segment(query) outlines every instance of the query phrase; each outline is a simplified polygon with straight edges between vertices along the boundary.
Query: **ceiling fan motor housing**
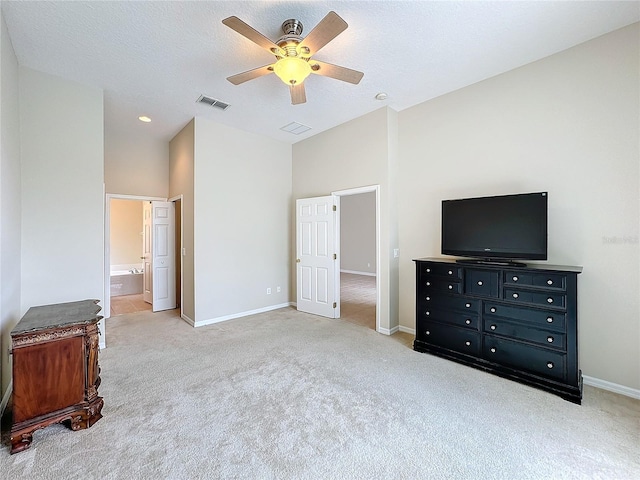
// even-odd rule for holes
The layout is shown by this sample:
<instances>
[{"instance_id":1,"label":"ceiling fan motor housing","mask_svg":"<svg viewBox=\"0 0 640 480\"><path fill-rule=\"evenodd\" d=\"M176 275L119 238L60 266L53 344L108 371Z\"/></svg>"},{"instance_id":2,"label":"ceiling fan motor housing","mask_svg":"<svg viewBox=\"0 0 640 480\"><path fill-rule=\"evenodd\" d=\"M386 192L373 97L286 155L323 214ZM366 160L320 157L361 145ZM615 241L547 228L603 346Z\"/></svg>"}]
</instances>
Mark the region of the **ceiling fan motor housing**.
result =
<instances>
[{"instance_id":1,"label":"ceiling fan motor housing","mask_svg":"<svg viewBox=\"0 0 640 480\"><path fill-rule=\"evenodd\" d=\"M303 30L303 25L298 19L289 19L284 21L281 27L284 33L285 34L275 42L281 49L285 51L287 57L308 57L310 52L306 49L306 51L300 51L297 47L302 41L301 34ZM275 56L278 58L283 58L278 55Z\"/></svg>"}]
</instances>

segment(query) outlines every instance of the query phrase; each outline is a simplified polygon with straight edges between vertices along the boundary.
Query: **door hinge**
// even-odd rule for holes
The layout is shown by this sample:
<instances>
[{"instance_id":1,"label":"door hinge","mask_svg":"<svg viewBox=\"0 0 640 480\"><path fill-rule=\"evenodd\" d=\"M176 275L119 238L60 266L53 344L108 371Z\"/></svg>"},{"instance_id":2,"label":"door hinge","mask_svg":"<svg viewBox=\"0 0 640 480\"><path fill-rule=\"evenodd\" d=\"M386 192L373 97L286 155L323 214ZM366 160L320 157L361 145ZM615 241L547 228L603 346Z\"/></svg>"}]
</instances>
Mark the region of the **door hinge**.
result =
<instances>
[{"instance_id":1,"label":"door hinge","mask_svg":"<svg viewBox=\"0 0 640 480\"><path fill-rule=\"evenodd\" d=\"M337 211L337 206L335 205L333 205L333 210L334 212Z\"/></svg>"},{"instance_id":2,"label":"door hinge","mask_svg":"<svg viewBox=\"0 0 640 480\"><path fill-rule=\"evenodd\" d=\"M336 260L337 258L337 254L334 253L333 255L333 259Z\"/></svg>"},{"instance_id":3,"label":"door hinge","mask_svg":"<svg viewBox=\"0 0 640 480\"><path fill-rule=\"evenodd\" d=\"M335 302L333 302L333 308L337 308L337 303Z\"/></svg>"}]
</instances>

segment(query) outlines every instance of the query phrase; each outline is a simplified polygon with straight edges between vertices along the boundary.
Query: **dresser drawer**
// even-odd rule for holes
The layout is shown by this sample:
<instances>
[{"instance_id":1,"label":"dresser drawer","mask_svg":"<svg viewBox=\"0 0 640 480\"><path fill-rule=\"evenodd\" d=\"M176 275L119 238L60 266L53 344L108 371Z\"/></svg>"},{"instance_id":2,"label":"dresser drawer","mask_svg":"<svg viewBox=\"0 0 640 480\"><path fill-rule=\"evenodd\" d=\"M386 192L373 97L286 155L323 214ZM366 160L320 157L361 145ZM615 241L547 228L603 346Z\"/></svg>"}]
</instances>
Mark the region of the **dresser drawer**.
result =
<instances>
[{"instance_id":1,"label":"dresser drawer","mask_svg":"<svg viewBox=\"0 0 640 480\"><path fill-rule=\"evenodd\" d=\"M467 269L465 276L465 294L481 295L481 296L497 298L499 297L499 272L497 271L474 269Z\"/></svg>"},{"instance_id":2,"label":"dresser drawer","mask_svg":"<svg viewBox=\"0 0 640 480\"><path fill-rule=\"evenodd\" d=\"M430 275L434 275L438 276L447 277L458 280L462 278L462 268L455 265L443 264L421 263L419 269L420 267L420 272L423 277Z\"/></svg>"},{"instance_id":3,"label":"dresser drawer","mask_svg":"<svg viewBox=\"0 0 640 480\"><path fill-rule=\"evenodd\" d=\"M505 285L517 285L534 286L564 290L566 290L566 276L561 274L545 273L537 273L514 271L504 272L504 278L503 280Z\"/></svg>"},{"instance_id":4,"label":"dresser drawer","mask_svg":"<svg viewBox=\"0 0 640 480\"><path fill-rule=\"evenodd\" d=\"M448 279L444 279L435 277L427 277L427 279L422 281L421 287L423 292L427 293L432 292L440 292L461 293L461 284L457 282Z\"/></svg>"},{"instance_id":5,"label":"dresser drawer","mask_svg":"<svg viewBox=\"0 0 640 480\"><path fill-rule=\"evenodd\" d=\"M511 300L520 302L537 304L541 305L559 307L564 308L566 303L565 299L565 295L551 292L542 292L532 291L510 288L505 288L505 300Z\"/></svg>"},{"instance_id":6,"label":"dresser drawer","mask_svg":"<svg viewBox=\"0 0 640 480\"><path fill-rule=\"evenodd\" d=\"M566 382L566 354L513 341L485 335L483 349L483 356L486 360L514 367L549 378Z\"/></svg>"},{"instance_id":7,"label":"dresser drawer","mask_svg":"<svg viewBox=\"0 0 640 480\"><path fill-rule=\"evenodd\" d=\"M473 329L478 330L478 316L474 311L464 312L459 312L428 308L422 314L423 318L428 321L436 321Z\"/></svg>"},{"instance_id":8,"label":"dresser drawer","mask_svg":"<svg viewBox=\"0 0 640 480\"><path fill-rule=\"evenodd\" d=\"M424 295L422 298L418 298L418 305L422 308L427 308L425 309L436 307L443 309L449 309L461 311L468 311L479 312L480 300L467 298L459 296L447 295L435 292Z\"/></svg>"},{"instance_id":9,"label":"dresser drawer","mask_svg":"<svg viewBox=\"0 0 640 480\"><path fill-rule=\"evenodd\" d=\"M543 330L499 319L489 318L484 318L484 322L483 330L488 333L530 342L555 349L562 350L566 350L566 335L563 333Z\"/></svg>"},{"instance_id":10,"label":"dresser drawer","mask_svg":"<svg viewBox=\"0 0 640 480\"><path fill-rule=\"evenodd\" d=\"M499 317L510 319L526 324L530 323L533 325L556 331L564 332L566 327L566 315L561 312L557 312L547 311L530 308L513 306L487 302L484 306L485 319L490 321L492 318Z\"/></svg>"},{"instance_id":11,"label":"dresser drawer","mask_svg":"<svg viewBox=\"0 0 640 480\"><path fill-rule=\"evenodd\" d=\"M480 355L480 336L479 332L461 328L434 323L420 321L418 324L418 330L416 333L416 338L430 344L445 348L450 350L475 356Z\"/></svg>"}]
</instances>

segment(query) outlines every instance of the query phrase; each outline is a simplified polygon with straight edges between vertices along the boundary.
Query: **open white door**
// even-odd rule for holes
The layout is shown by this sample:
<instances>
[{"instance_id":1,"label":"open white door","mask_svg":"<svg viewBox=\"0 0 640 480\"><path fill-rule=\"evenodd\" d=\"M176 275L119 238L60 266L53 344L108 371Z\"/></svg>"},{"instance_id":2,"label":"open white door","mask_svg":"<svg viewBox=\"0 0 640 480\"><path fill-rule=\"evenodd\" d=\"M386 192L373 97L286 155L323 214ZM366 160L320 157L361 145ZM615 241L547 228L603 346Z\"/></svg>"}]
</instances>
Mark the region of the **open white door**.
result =
<instances>
[{"instance_id":1,"label":"open white door","mask_svg":"<svg viewBox=\"0 0 640 480\"><path fill-rule=\"evenodd\" d=\"M340 317L337 307L337 292L339 288L339 280L337 269L336 241L335 237L336 227L336 212L338 205L339 197L328 196L314 198L300 199L296 201L296 223L297 233L296 237L297 253L297 310L332 318Z\"/></svg>"},{"instance_id":2,"label":"open white door","mask_svg":"<svg viewBox=\"0 0 640 480\"><path fill-rule=\"evenodd\" d=\"M152 208L152 308L154 312L176 308L175 241L175 207L173 202L152 201Z\"/></svg>"},{"instance_id":3,"label":"open white door","mask_svg":"<svg viewBox=\"0 0 640 480\"><path fill-rule=\"evenodd\" d=\"M143 300L148 303L153 304L152 287L152 215L152 202L146 200L143 204L143 250L142 254L143 266Z\"/></svg>"}]
</instances>

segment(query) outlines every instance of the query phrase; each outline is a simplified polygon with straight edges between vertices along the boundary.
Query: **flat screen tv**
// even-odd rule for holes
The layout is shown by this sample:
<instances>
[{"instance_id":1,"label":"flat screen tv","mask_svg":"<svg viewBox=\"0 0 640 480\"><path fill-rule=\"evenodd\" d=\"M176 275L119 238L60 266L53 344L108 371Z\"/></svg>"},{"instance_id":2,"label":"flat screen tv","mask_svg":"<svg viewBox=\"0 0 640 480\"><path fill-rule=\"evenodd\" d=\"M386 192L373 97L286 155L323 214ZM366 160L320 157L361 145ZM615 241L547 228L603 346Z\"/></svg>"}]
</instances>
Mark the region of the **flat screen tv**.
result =
<instances>
[{"instance_id":1,"label":"flat screen tv","mask_svg":"<svg viewBox=\"0 0 640 480\"><path fill-rule=\"evenodd\" d=\"M512 260L547 260L547 240L548 196L547 192L530 193L476 198L467 198L442 201L441 254L475 258L475 261L525 265Z\"/></svg>"}]
</instances>

